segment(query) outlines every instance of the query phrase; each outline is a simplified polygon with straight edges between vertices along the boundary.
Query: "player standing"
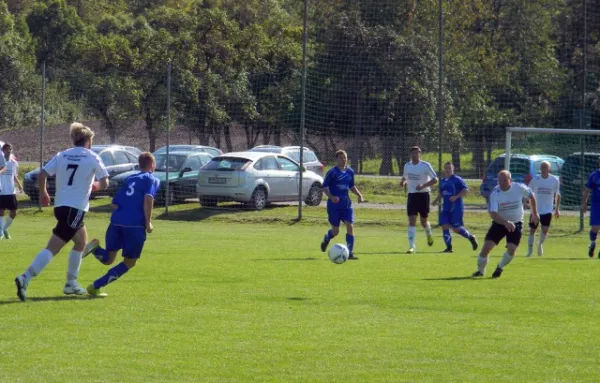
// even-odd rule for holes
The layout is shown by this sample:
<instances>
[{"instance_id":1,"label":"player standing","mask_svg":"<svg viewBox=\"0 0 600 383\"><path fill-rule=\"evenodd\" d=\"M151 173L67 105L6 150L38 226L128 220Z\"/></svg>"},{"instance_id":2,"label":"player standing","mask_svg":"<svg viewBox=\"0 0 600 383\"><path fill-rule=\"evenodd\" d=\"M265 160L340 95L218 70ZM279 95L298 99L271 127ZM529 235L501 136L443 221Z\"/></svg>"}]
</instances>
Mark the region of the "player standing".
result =
<instances>
[{"instance_id":1,"label":"player standing","mask_svg":"<svg viewBox=\"0 0 600 383\"><path fill-rule=\"evenodd\" d=\"M92 240L86 247L83 257L91 253L103 264L110 265L115 261L118 251L122 250L123 261L108 271L105 275L98 279L87 287L87 292L93 296L106 295L100 293L100 289L121 277L136 265L136 261L140 258L146 238L146 233L150 233L154 230L151 222L154 199L159 186L159 181L153 174L156 165L154 156L146 151L139 156L140 173L129 176L124 180L123 185L112 200L113 210L110 224L105 234L106 249L101 248L97 239Z\"/></svg>"},{"instance_id":2,"label":"player standing","mask_svg":"<svg viewBox=\"0 0 600 383\"><path fill-rule=\"evenodd\" d=\"M2 156L4 159L5 166L4 171L0 173L0 239L11 239L8 230L16 216L18 207L15 184L21 192L22 190L22 186L18 178L18 164L14 156L12 156L12 145L6 142L2 147ZM6 210L10 211L8 217L4 218L5 212Z\"/></svg>"},{"instance_id":3,"label":"player standing","mask_svg":"<svg viewBox=\"0 0 600 383\"><path fill-rule=\"evenodd\" d=\"M26 300L27 288L32 278L39 275L52 259L64 247L66 243L72 240L74 244L68 258L67 281L62 292L68 295L73 294L80 295L85 294L86 289L80 286L77 281L82 258L82 253L86 245L87 234L84 222L85 213L89 210L89 198L92 191L107 189L108 183L108 173L101 159L97 154L90 150L94 134L90 128L78 123L73 123L70 128L70 134L74 147L59 153L46 164L40 173L38 179L40 195L40 201L43 206L49 206L50 200L46 186L47 177L56 175L56 190L54 214L57 222L46 248L39 252L27 270L15 279L18 297L22 301ZM94 177L100 181L94 183Z\"/></svg>"},{"instance_id":4,"label":"player standing","mask_svg":"<svg viewBox=\"0 0 600 383\"><path fill-rule=\"evenodd\" d=\"M454 166L451 162L447 162L444 167L445 177L440 180L439 193L433 204L436 205L443 199L442 209L439 218L439 223L442 227L443 231L443 236L446 248L443 252L448 253L452 253L452 237L450 231L450 227L456 233L469 240L474 251L478 246L476 238L465 228L463 223L464 209L463 197L468 193L468 189L463 179L454 174Z\"/></svg>"},{"instance_id":5,"label":"player standing","mask_svg":"<svg viewBox=\"0 0 600 383\"><path fill-rule=\"evenodd\" d=\"M594 255L597 236L600 229L600 156L598 162L598 170L594 171L589 177L586 184L586 188L584 189L581 208L584 215L587 211L587 207L590 191L592 195L590 217L589 224L591 228L589 233L590 243L588 251L588 256L593 259Z\"/></svg>"},{"instance_id":6,"label":"player standing","mask_svg":"<svg viewBox=\"0 0 600 383\"><path fill-rule=\"evenodd\" d=\"M503 270L512 260L521 240L524 215L523 202L523 198L528 198L531 206L531 221L535 226L539 221L539 216L537 210L537 204L535 196L532 192L526 185L518 183L512 183L510 171L503 170L498 173L498 184L492 191L490 195L489 206L489 212L493 222L486 235L485 242L477 260L478 270L471 276L476 277L483 277L489 258L489 254L493 249L506 236L507 248L491 278L498 278L502 275Z\"/></svg>"},{"instance_id":7,"label":"player standing","mask_svg":"<svg viewBox=\"0 0 600 383\"><path fill-rule=\"evenodd\" d=\"M542 229L537 248L538 257L543 255L543 242L546 240L552 219L552 214L554 209L554 215L558 218L560 215L559 207L561 198L560 193L560 183L558 177L550 174L550 163L544 160L540 166L540 175L536 175L529 184L529 187L536 196ZM533 247L535 240L535 233L539 225L529 222L530 231L528 241L528 250L527 257L531 257L533 253Z\"/></svg>"},{"instance_id":8,"label":"player standing","mask_svg":"<svg viewBox=\"0 0 600 383\"><path fill-rule=\"evenodd\" d=\"M354 219L353 205L348 192L350 191L356 195L359 203L363 202L363 196L354 184L354 173L353 169L347 166L347 154L344 150L339 150L335 153L337 162L337 166L329 170L326 175L323 184L323 193L328 197L327 206L328 220L331 225L331 229L326 233L321 244L321 250L325 252L331 239L339 234L340 221L344 223L346 227L346 241L350 254L348 259L357 260L358 258L353 254L354 244L354 229L353 225Z\"/></svg>"},{"instance_id":9,"label":"player standing","mask_svg":"<svg viewBox=\"0 0 600 383\"><path fill-rule=\"evenodd\" d=\"M408 235L409 247L407 253L411 254L416 251L415 241L416 235L416 225L417 215L419 215L421 224L425 231L427 236L428 245L432 246L434 241L430 224L428 221L428 217L430 210L430 188L438 182L437 175L429 163L421 160L421 150L418 146L414 146L410 150L411 161L405 164L402 178L400 182L400 187L404 187L408 184L407 214L409 219Z\"/></svg>"}]
</instances>

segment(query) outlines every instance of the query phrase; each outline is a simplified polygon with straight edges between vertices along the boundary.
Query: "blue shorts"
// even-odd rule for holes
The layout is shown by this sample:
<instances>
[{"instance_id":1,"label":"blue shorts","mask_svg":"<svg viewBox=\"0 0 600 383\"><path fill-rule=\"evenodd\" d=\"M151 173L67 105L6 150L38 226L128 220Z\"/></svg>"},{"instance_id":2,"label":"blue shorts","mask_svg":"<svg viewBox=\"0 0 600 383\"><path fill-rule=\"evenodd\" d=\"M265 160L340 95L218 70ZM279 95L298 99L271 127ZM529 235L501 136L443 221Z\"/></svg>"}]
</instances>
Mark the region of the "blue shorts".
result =
<instances>
[{"instance_id":1,"label":"blue shorts","mask_svg":"<svg viewBox=\"0 0 600 383\"><path fill-rule=\"evenodd\" d=\"M440 212L439 219L439 225L449 225L456 228L464 226L463 219L463 211L458 209L453 211L447 212Z\"/></svg>"},{"instance_id":2,"label":"blue shorts","mask_svg":"<svg viewBox=\"0 0 600 383\"><path fill-rule=\"evenodd\" d=\"M339 205L328 201L327 206L328 220L330 224L334 227L340 227L340 222L349 223L354 223L354 214L352 206L348 207L341 208L335 205Z\"/></svg>"},{"instance_id":3,"label":"blue shorts","mask_svg":"<svg viewBox=\"0 0 600 383\"><path fill-rule=\"evenodd\" d=\"M600 226L600 211L598 210L591 210L590 213L590 220L589 222L590 226Z\"/></svg>"},{"instance_id":4,"label":"blue shorts","mask_svg":"<svg viewBox=\"0 0 600 383\"><path fill-rule=\"evenodd\" d=\"M127 227L110 224L107 230L105 239L106 243L106 250L110 252L122 250L122 256L126 258L138 259L141 255L146 238L146 233L144 228L138 227Z\"/></svg>"}]
</instances>

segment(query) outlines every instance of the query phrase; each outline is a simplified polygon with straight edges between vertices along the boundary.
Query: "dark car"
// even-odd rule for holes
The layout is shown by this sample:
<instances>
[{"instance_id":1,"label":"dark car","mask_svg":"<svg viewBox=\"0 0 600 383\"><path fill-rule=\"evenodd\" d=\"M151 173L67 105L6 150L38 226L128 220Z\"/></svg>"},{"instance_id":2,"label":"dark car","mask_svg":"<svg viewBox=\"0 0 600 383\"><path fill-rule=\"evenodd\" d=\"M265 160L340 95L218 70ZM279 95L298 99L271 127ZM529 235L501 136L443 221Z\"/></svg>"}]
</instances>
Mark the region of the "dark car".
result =
<instances>
[{"instance_id":1,"label":"dark car","mask_svg":"<svg viewBox=\"0 0 600 383\"><path fill-rule=\"evenodd\" d=\"M91 150L98 154L106 167L109 174L109 179L122 173L130 171L138 168L138 154L133 154L137 152L141 153L142 151L136 148L116 145L92 145ZM31 200L37 200L39 197L39 191L37 179L40 172L39 168L25 174L23 187L25 193L29 196ZM55 194L55 177L48 177L47 184L48 193L52 196ZM93 197L100 195L107 195L106 191L92 193Z\"/></svg>"},{"instance_id":2,"label":"dark car","mask_svg":"<svg viewBox=\"0 0 600 383\"><path fill-rule=\"evenodd\" d=\"M575 152L566 157L561 174L561 206L567 208L580 208L584 188L590 174L599 169L599 163L600 153L584 152ZM591 203L591 197L587 203Z\"/></svg>"},{"instance_id":3,"label":"dark car","mask_svg":"<svg viewBox=\"0 0 600 383\"><path fill-rule=\"evenodd\" d=\"M210 153L191 151L169 151L169 164L166 163L167 159L166 152L155 154L156 168L154 174L160 181L160 186L156 196L156 204L165 205L167 167L169 172L169 204L182 202L188 198L196 198L196 183L198 176L198 171L214 157ZM114 195L120 188L123 181L129 176L137 172L131 171L119 175L111 179L108 190L110 195Z\"/></svg>"}]
</instances>

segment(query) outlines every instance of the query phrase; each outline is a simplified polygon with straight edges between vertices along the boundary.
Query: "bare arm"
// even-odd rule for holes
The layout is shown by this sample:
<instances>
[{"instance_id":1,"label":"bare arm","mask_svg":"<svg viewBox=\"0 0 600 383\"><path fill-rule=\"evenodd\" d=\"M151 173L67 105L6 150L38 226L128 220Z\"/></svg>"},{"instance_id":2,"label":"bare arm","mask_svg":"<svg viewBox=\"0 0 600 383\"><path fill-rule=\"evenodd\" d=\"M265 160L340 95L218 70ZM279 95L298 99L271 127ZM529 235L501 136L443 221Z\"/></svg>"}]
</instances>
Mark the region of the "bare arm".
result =
<instances>
[{"instance_id":1,"label":"bare arm","mask_svg":"<svg viewBox=\"0 0 600 383\"><path fill-rule=\"evenodd\" d=\"M559 210L561 199L561 194L557 193L555 193L555 214L557 217L560 216L560 210Z\"/></svg>"},{"instance_id":2,"label":"bare arm","mask_svg":"<svg viewBox=\"0 0 600 383\"><path fill-rule=\"evenodd\" d=\"M437 184L438 183L438 178L432 178L432 179L426 183L422 185L421 184L421 188L425 188L433 186Z\"/></svg>"},{"instance_id":3,"label":"bare arm","mask_svg":"<svg viewBox=\"0 0 600 383\"><path fill-rule=\"evenodd\" d=\"M108 188L109 184L109 182L108 177L104 177L98 181L97 184L97 189L95 190L104 190Z\"/></svg>"},{"instance_id":4,"label":"bare arm","mask_svg":"<svg viewBox=\"0 0 600 383\"><path fill-rule=\"evenodd\" d=\"M154 198L150 195L146 195L144 198L144 212L145 218L146 232L151 233L153 229L151 221L152 217L153 206L154 202Z\"/></svg>"},{"instance_id":5,"label":"bare arm","mask_svg":"<svg viewBox=\"0 0 600 383\"><path fill-rule=\"evenodd\" d=\"M363 196L362 195L356 186L354 186L349 190L358 197L358 202L363 202L364 200Z\"/></svg>"},{"instance_id":6,"label":"bare arm","mask_svg":"<svg viewBox=\"0 0 600 383\"><path fill-rule=\"evenodd\" d=\"M440 191L437 196L432 203L433 206L436 206L442 199L442 195L441 191Z\"/></svg>"},{"instance_id":7,"label":"bare arm","mask_svg":"<svg viewBox=\"0 0 600 383\"><path fill-rule=\"evenodd\" d=\"M505 226L509 224L509 221L506 220L499 215L498 212L490 212L490 215L493 221L500 225Z\"/></svg>"},{"instance_id":8,"label":"bare arm","mask_svg":"<svg viewBox=\"0 0 600 383\"><path fill-rule=\"evenodd\" d=\"M38 179L38 186L41 194L42 193L47 193L47 181L48 173L46 173L46 171L42 169L39 174Z\"/></svg>"},{"instance_id":9,"label":"bare arm","mask_svg":"<svg viewBox=\"0 0 600 383\"><path fill-rule=\"evenodd\" d=\"M400 181L400 187L405 187L407 180L404 176L403 176Z\"/></svg>"},{"instance_id":10,"label":"bare arm","mask_svg":"<svg viewBox=\"0 0 600 383\"><path fill-rule=\"evenodd\" d=\"M22 192L23 188L22 185L19 180L16 174L14 177L14 180L20 191L21 190Z\"/></svg>"},{"instance_id":11,"label":"bare arm","mask_svg":"<svg viewBox=\"0 0 600 383\"><path fill-rule=\"evenodd\" d=\"M537 209L537 200L534 194L532 193L529 199L530 203L531 211L532 211L532 215L539 217Z\"/></svg>"}]
</instances>

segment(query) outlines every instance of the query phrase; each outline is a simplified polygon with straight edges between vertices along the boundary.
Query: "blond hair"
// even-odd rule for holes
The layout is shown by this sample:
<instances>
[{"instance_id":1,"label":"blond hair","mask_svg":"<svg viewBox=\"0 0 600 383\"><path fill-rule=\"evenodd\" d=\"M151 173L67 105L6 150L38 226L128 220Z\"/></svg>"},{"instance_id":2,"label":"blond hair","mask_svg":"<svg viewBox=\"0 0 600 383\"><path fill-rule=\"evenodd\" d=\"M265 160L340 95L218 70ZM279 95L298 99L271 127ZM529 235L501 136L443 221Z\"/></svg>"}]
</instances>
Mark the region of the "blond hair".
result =
<instances>
[{"instance_id":1,"label":"blond hair","mask_svg":"<svg viewBox=\"0 0 600 383\"><path fill-rule=\"evenodd\" d=\"M80 123L76 122L70 125L70 136L75 146L83 146L87 140L91 141L95 135L93 131L88 127Z\"/></svg>"},{"instance_id":2,"label":"blond hair","mask_svg":"<svg viewBox=\"0 0 600 383\"><path fill-rule=\"evenodd\" d=\"M509 179L512 179L512 175L510 171L506 170L502 170L498 173L498 177L503 174L508 176Z\"/></svg>"},{"instance_id":3,"label":"blond hair","mask_svg":"<svg viewBox=\"0 0 600 383\"><path fill-rule=\"evenodd\" d=\"M545 165L546 166L550 169L551 169L551 165L549 161L542 161L540 165L540 168Z\"/></svg>"},{"instance_id":4,"label":"blond hair","mask_svg":"<svg viewBox=\"0 0 600 383\"><path fill-rule=\"evenodd\" d=\"M342 150L337 150L335 153L335 157L337 158L341 155L345 155L347 158L347 154L346 151Z\"/></svg>"}]
</instances>

